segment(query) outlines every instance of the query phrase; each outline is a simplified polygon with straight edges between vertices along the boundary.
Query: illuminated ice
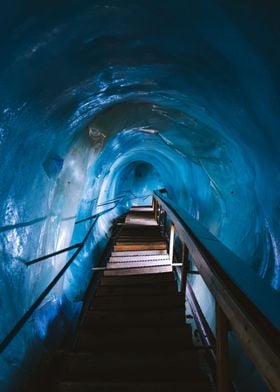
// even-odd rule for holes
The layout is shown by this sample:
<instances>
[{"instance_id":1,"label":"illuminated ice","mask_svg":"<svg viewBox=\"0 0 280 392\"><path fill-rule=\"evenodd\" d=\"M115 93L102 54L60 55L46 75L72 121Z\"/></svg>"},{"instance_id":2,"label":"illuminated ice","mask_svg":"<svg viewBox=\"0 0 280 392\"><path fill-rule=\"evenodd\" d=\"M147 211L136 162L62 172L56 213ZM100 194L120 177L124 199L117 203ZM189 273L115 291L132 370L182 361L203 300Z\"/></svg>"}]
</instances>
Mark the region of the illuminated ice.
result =
<instances>
[{"instance_id":1,"label":"illuminated ice","mask_svg":"<svg viewBox=\"0 0 280 392\"><path fill-rule=\"evenodd\" d=\"M150 201L147 197L154 189L165 187L170 197L208 229L274 288L280 289L279 158L280 99L279 48L279 7L270 2L263 7L257 2L226 2L201 0L185 1L176 0L158 1L135 0L132 4L122 0L68 2L62 0L53 9L51 3L42 6L28 1L13 7L8 3L2 6L2 14L8 23L1 23L1 63L0 138L1 174L0 281L1 339L5 335L63 266L72 253L47 260L27 268L24 262L82 241L92 221L75 225L75 221L88 217L108 206L97 206L120 195L124 196L115 208L99 220L83 251L64 277L41 305L24 330L1 355L0 391L10 391L25 383L29 377L30 363L37 361L40 353L53 347L54 331L57 345L78 314L87 285L92 275L92 269L107 242L112 219L127 210L131 204L142 204ZM201 285L199 290L201 301L212 303Z\"/></svg>"}]
</instances>

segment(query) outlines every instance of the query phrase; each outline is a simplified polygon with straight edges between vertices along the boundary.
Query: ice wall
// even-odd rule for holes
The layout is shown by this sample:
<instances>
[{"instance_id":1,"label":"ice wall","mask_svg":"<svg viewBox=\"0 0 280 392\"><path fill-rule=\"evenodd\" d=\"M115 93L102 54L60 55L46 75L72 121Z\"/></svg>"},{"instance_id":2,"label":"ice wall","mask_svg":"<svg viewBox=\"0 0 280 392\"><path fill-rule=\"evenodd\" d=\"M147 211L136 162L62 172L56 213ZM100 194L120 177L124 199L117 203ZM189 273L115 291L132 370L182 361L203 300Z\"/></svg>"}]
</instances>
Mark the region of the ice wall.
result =
<instances>
[{"instance_id":1,"label":"ice wall","mask_svg":"<svg viewBox=\"0 0 280 392\"><path fill-rule=\"evenodd\" d=\"M13 1L1 6L0 127L1 184L0 191L1 208L0 251L1 339L64 264L65 255L27 268L24 262L81 240L90 223L74 225L76 220L93 214L100 203L128 192L141 196L156 188L165 187L170 197L202 223L276 289L280 287L279 256L279 100L279 6L274 1L160 1L62 1L54 6L47 2ZM105 244L111 219L130 206L128 197L107 215L101 218L86 247L70 270L49 296L27 326L0 356L0 390L12 390L27 378L30 361L55 344L47 332L56 324L62 332L69 327L69 319L78 313L81 301L91 270Z\"/></svg>"}]
</instances>

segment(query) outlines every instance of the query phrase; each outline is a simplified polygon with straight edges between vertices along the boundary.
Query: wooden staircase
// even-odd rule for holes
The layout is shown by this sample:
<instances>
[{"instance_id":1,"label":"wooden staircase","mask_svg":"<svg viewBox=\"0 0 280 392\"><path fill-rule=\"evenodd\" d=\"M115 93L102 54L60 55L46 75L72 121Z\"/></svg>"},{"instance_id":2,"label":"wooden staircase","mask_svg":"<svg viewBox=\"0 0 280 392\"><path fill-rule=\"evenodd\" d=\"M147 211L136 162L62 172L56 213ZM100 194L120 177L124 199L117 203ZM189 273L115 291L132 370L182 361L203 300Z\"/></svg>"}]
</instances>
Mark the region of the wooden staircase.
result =
<instances>
[{"instance_id":1,"label":"wooden staircase","mask_svg":"<svg viewBox=\"0 0 280 392\"><path fill-rule=\"evenodd\" d=\"M183 297L178 293L165 241L161 234L160 228L154 218L152 207L133 207L127 215L124 223L121 224L119 235L112 251L111 256L88 308L84 312L72 352L63 354L60 360L60 375L55 389L60 392L166 392L187 391L199 392L211 390L208 379L199 368L198 351L193 345L191 327L185 323L185 310Z\"/></svg>"}]
</instances>

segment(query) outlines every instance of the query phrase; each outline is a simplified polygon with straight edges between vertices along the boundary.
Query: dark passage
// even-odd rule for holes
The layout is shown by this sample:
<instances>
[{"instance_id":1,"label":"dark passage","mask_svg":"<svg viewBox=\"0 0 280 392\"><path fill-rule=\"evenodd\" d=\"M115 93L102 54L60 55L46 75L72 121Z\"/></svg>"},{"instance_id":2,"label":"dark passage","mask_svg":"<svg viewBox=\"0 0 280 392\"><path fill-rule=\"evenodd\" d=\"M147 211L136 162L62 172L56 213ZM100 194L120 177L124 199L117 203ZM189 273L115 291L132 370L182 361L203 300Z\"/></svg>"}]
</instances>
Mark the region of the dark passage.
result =
<instances>
[{"instance_id":1,"label":"dark passage","mask_svg":"<svg viewBox=\"0 0 280 392\"><path fill-rule=\"evenodd\" d=\"M183 296L178 293L166 242L162 235L161 229L154 218L153 210L149 207L133 207L127 215L124 223L119 223L119 232L109 260L94 293L88 300L88 306L84 312L72 351L62 355L59 359L61 371L53 382L52 388L61 392L72 391L82 392L93 391L99 392L116 391L211 391L208 378L200 370L198 358L198 348L193 346L191 327L185 323L185 309Z\"/></svg>"}]
</instances>

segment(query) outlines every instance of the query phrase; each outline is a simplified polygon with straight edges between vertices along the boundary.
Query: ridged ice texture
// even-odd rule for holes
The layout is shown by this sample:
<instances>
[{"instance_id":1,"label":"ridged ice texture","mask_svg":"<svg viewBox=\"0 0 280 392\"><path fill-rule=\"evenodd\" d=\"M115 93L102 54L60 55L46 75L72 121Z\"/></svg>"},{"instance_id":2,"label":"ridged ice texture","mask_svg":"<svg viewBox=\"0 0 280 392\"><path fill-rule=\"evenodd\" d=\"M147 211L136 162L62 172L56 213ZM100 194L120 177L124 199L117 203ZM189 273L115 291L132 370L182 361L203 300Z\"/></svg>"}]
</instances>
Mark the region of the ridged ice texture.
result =
<instances>
[{"instance_id":1,"label":"ridged ice texture","mask_svg":"<svg viewBox=\"0 0 280 392\"><path fill-rule=\"evenodd\" d=\"M0 38L1 42L0 104L1 204L0 263L1 339L65 263L65 255L27 268L23 262L81 240L89 226L88 222L74 228L75 217L83 218L96 212L96 205L129 190L138 196L148 194L155 188L165 187L172 198L205 226L275 289L280 287L279 226L279 130L280 126L279 113L279 9L270 1L247 1L221 2L217 0L169 1L60 1L52 7L48 2L23 1L11 2L1 6ZM100 220L85 249L66 276L56 287L30 322L0 357L0 390L11 390L11 377L15 386L27 379L29 362L34 362L42 350L57 344L48 332L51 327L63 334L71 319L80 310L80 302L91 275L91 270L104 246L111 219L128 208L131 202L123 200L113 212Z\"/></svg>"}]
</instances>

